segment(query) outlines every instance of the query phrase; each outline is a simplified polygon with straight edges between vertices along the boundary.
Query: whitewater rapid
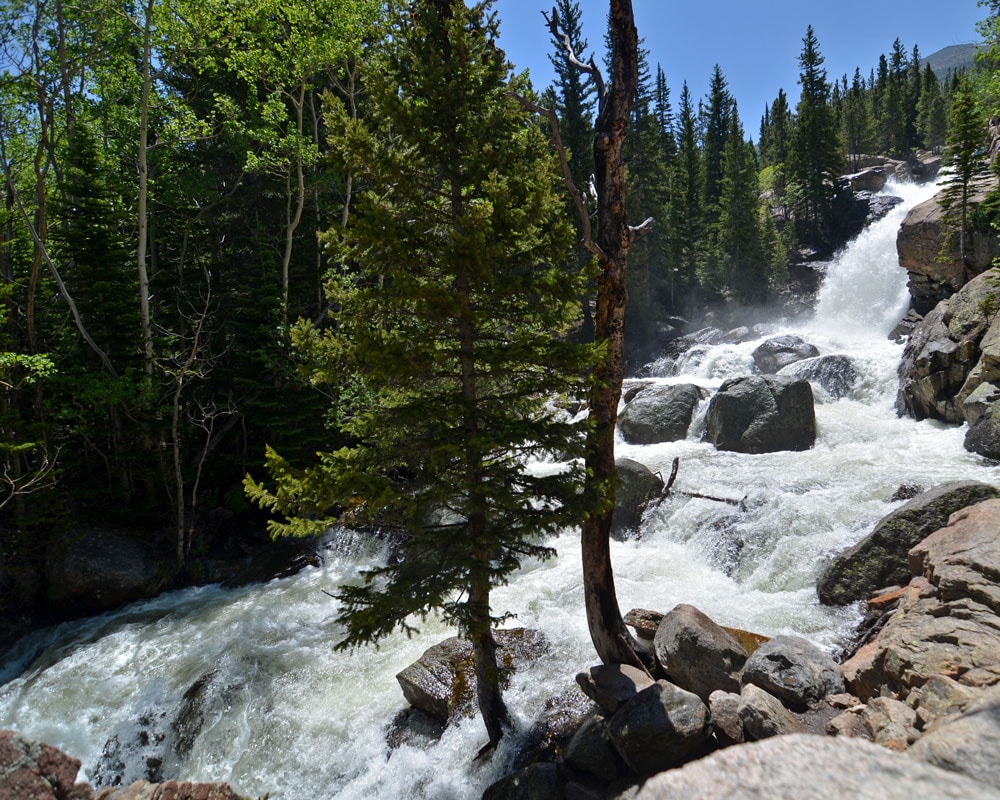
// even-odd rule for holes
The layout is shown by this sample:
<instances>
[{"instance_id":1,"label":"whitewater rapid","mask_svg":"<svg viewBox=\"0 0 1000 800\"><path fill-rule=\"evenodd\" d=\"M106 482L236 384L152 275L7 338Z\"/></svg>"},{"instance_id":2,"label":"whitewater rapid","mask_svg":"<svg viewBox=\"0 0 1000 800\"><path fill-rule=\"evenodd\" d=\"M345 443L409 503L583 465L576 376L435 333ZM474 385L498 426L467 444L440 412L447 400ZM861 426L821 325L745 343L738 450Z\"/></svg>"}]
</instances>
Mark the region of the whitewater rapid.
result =
<instances>
[{"instance_id":1,"label":"whitewater rapid","mask_svg":"<svg viewBox=\"0 0 1000 800\"><path fill-rule=\"evenodd\" d=\"M180 591L103 616L62 625L27 637L0 665L0 724L60 747L83 761L85 778L132 780L153 764L168 778L228 781L244 795L296 800L411 797L444 800L475 798L503 772L515 744L509 741L494 760L477 764L471 758L486 739L481 723L473 718L447 730L440 740L388 750L384 730L405 704L394 674L453 631L430 619L416 637L393 636L377 649L337 652L336 602L324 593L385 554L376 542L335 531L324 546L322 565L264 585L229 590L214 586ZM933 186L890 185L905 202L860 236L831 265L814 316L805 321L767 325L755 341L702 350L677 367L653 366L654 380L716 386L724 379L751 372L752 350L771 334L796 333L826 353L849 356L862 377L848 398L817 404L818 441L811 451L752 455L723 453L700 441L704 405L686 441L648 446L618 445L618 452L666 475L675 456L681 464L675 488L746 501L746 509L675 494L648 515L641 538L612 544L620 606L668 610L680 602L696 605L720 623L769 635L798 634L831 651L843 645L858 617L856 608L824 608L815 600L815 578L832 555L855 542L897 504L889 501L898 486L968 478L1000 483L999 467L963 450L963 428L897 418L893 407L901 347L886 336L907 308L906 276L896 260L895 235L907 209L934 193ZM552 642L552 652L516 675L506 697L521 729L528 728L548 698L571 686L576 672L595 661L585 625L578 538L571 530L551 542L560 555L551 561L529 563L494 595L495 607L517 613L516 625L542 628ZM179 737L174 723L180 713L195 731L197 736Z\"/></svg>"}]
</instances>

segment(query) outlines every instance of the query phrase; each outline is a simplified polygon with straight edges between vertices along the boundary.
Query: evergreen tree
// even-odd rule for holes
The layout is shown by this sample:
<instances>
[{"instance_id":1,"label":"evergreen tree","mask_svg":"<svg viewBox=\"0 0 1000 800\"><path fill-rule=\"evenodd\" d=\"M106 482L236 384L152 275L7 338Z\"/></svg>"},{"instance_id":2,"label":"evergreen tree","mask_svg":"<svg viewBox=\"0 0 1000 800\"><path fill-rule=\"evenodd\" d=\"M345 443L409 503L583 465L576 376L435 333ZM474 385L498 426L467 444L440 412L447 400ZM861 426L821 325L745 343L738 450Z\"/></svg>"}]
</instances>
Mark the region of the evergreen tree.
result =
<instances>
[{"instance_id":1,"label":"evergreen tree","mask_svg":"<svg viewBox=\"0 0 1000 800\"><path fill-rule=\"evenodd\" d=\"M722 190L723 158L726 143L731 127L733 99L729 91L727 82L718 64L715 64L710 81L705 113L703 144L704 173L703 198L705 212L709 219L714 220L718 214L718 205Z\"/></svg>"},{"instance_id":2,"label":"evergreen tree","mask_svg":"<svg viewBox=\"0 0 1000 800\"><path fill-rule=\"evenodd\" d=\"M810 25L803 40L803 49L799 57L801 94L797 107L796 123L789 160L792 175L801 188L802 198L796 213L796 226L801 238L817 246L829 246L835 180L842 170L844 163L841 145L832 110L829 103L830 90L816 36Z\"/></svg>"},{"instance_id":3,"label":"evergreen tree","mask_svg":"<svg viewBox=\"0 0 1000 800\"><path fill-rule=\"evenodd\" d=\"M336 519L363 523L392 514L406 524L407 534L396 559L366 572L361 585L340 587L340 620L346 627L345 647L378 640L398 628L410 629L409 618L438 610L472 642L475 655L478 704L493 745L511 721L501 695L492 626L505 617L491 613L490 594L526 558L552 555L537 538L579 520L579 473L575 469L545 477L526 473L523 459L542 451L577 452L576 428L542 408L548 397L578 391L584 370L581 349L564 339L581 287L560 265L573 238L563 213L559 167L541 130L513 96L527 86L507 83L508 64L493 43L499 32L488 2L466 7L462 0L416 0L405 5L391 23L368 77L369 113L362 122L339 118L336 150L364 184L348 229L332 228L327 237L342 265L328 281L334 325L324 332L302 323L294 336L317 381L336 385L353 374L365 389L346 427L356 445L320 455L320 464L297 473L273 451L268 456L276 491L248 481L251 496L290 518L271 527L277 533L307 533L325 529Z\"/></svg>"},{"instance_id":4,"label":"evergreen tree","mask_svg":"<svg viewBox=\"0 0 1000 800\"><path fill-rule=\"evenodd\" d=\"M723 161L723 172L718 220L715 227L716 246L719 254L722 276L726 284L742 303L759 303L767 298L769 262L765 249L762 231L756 160L753 148L746 140L735 102L732 110Z\"/></svg>"},{"instance_id":5,"label":"evergreen tree","mask_svg":"<svg viewBox=\"0 0 1000 800\"><path fill-rule=\"evenodd\" d=\"M950 230L949 243L953 243L957 234L960 263L964 271L968 268L967 253L969 226L970 199L976 187L976 182L987 173L988 163L983 156L983 148L986 129L982 112L978 106L974 90L970 80L966 79L961 81L953 99L945 158L950 170L946 178L939 201L944 211L944 221Z\"/></svg>"},{"instance_id":6,"label":"evergreen tree","mask_svg":"<svg viewBox=\"0 0 1000 800\"><path fill-rule=\"evenodd\" d=\"M676 233L677 246L674 253L674 267L678 284L676 291L685 291L695 287L704 230L702 176L702 155L698 143L696 116L688 84L683 82L678 113L678 155L669 214L671 227Z\"/></svg>"},{"instance_id":7,"label":"evergreen tree","mask_svg":"<svg viewBox=\"0 0 1000 800\"><path fill-rule=\"evenodd\" d=\"M920 142L925 148L939 153L944 144L947 125L947 118L944 100L939 80L928 62L922 74L922 85L918 107L917 129Z\"/></svg>"}]
</instances>

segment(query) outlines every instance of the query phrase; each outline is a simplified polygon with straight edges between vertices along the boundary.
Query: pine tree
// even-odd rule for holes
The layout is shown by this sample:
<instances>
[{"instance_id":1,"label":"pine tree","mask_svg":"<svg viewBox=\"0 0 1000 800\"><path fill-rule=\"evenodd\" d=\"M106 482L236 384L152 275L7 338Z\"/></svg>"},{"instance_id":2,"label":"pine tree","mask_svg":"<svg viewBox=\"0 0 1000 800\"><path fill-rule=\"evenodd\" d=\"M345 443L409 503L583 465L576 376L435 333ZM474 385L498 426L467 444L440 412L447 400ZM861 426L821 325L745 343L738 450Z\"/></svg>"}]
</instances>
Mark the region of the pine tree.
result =
<instances>
[{"instance_id":1,"label":"pine tree","mask_svg":"<svg viewBox=\"0 0 1000 800\"><path fill-rule=\"evenodd\" d=\"M543 408L549 397L578 391L584 373L583 350L564 339L580 293L579 283L560 266L573 238L563 212L559 166L542 131L513 96L528 87L507 82L508 63L494 44L499 28L487 2L467 7L461 0L414 0L393 19L368 77L370 110L364 121L334 120L337 150L363 184L349 228L333 227L326 237L342 265L326 285L334 311L332 327L322 332L301 323L294 337L316 380L334 385L354 375L363 389L346 427L356 445L320 455L319 465L296 472L273 451L268 455L275 491L248 481L251 496L290 518L271 527L276 533L309 533L339 520L362 524L390 514L405 523L407 535L394 560L366 572L361 586L341 586L339 620L347 628L342 647L380 640L397 628L411 630L411 617L439 611L471 641L475 654L478 704L493 745L511 722L501 692L492 626L505 618L490 611L491 588L506 581L524 558L552 555L538 538L579 520L579 472L573 470L542 476L525 472L524 459L544 451L578 453L577 429Z\"/></svg>"},{"instance_id":2,"label":"pine tree","mask_svg":"<svg viewBox=\"0 0 1000 800\"><path fill-rule=\"evenodd\" d=\"M953 243L957 234L960 263L964 271L968 268L967 253L969 230L970 201L978 180L987 173L988 163L982 153L986 131L983 115L977 103L974 89L969 79L961 81L953 99L950 120L945 160L950 168L939 201L944 211L944 220L951 233L945 247Z\"/></svg>"},{"instance_id":3,"label":"pine tree","mask_svg":"<svg viewBox=\"0 0 1000 800\"><path fill-rule=\"evenodd\" d=\"M716 63L711 76L706 104L703 143L704 172L703 197L704 208L708 218L714 220L718 214L718 206L721 190L723 168L722 163L726 142L730 131L733 101L727 82L720 67Z\"/></svg>"},{"instance_id":4,"label":"pine tree","mask_svg":"<svg viewBox=\"0 0 1000 800\"><path fill-rule=\"evenodd\" d=\"M678 156L669 216L671 227L676 233L677 247L674 254L674 267L677 271L677 291L685 291L695 286L704 230L702 175L702 154L698 144L696 117L688 84L683 82L678 115Z\"/></svg>"},{"instance_id":5,"label":"pine tree","mask_svg":"<svg viewBox=\"0 0 1000 800\"><path fill-rule=\"evenodd\" d=\"M799 57L801 94L797 107L796 124L789 158L792 176L801 188L802 198L796 213L796 225L800 238L818 246L829 246L835 180L842 170L844 161L841 144L832 109L829 104L830 90L814 30L810 25L803 40L803 49Z\"/></svg>"},{"instance_id":6,"label":"pine tree","mask_svg":"<svg viewBox=\"0 0 1000 800\"><path fill-rule=\"evenodd\" d=\"M944 144L947 125L947 116L940 83L929 63L925 67L922 76L922 85L918 107L917 129L920 142L925 148L939 153Z\"/></svg>"}]
</instances>

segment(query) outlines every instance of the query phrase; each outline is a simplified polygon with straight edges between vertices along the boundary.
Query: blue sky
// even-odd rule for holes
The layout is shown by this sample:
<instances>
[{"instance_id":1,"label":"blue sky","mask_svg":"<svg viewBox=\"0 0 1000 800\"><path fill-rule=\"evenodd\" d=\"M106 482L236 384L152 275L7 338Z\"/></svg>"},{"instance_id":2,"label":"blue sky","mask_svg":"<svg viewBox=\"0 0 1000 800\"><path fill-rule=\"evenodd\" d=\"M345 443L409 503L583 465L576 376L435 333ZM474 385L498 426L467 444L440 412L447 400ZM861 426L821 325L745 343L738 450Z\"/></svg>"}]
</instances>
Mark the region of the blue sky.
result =
<instances>
[{"instance_id":1,"label":"blue sky","mask_svg":"<svg viewBox=\"0 0 1000 800\"><path fill-rule=\"evenodd\" d=\"M831 81L846 73L850 79L858 66L866 78L882 53L889 54L897 37L909 52L916 43L923 57L949 45L979 41L975 25L987 15L975 0L768 0L633 0L637 29L649 54L651 70L659 63L665 72L675 110L683 82L687 82L695 102L705 96L714 65L718 62L737 101L747 134L756 139L763 110L783 87L793 104L798 100L798 57L808 24L814 27ZM553 51L541 11L552 7L553 0L495 0L494 7L501 21L500 44L518 70L529 69L536 89L542 89L552 81L552 68L546 56ZM596 49L601 63L609 0L579 0L591 53Z\"/></svg>"}]
</instances>

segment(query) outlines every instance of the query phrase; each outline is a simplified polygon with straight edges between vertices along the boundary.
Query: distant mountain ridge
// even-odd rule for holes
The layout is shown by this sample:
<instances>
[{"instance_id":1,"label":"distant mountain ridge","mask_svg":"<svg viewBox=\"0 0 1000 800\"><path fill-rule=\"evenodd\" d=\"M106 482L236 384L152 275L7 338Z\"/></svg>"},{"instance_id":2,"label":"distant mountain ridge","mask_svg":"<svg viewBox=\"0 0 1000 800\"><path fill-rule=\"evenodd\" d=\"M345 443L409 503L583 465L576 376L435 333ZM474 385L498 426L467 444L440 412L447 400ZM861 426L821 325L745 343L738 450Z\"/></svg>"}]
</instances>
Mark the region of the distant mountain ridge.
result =
<instances>
[{"instance_id":1,"label":"distant mountain ridge","mask_svg":"<svg viewBox=\"0 0 1000 800\"><path fill-rule=\"evenodd\" d=\"M975 56L979 46L977 43L967 43L948 46L937 51L921 59L921 65L929 63L932 69L939 79L943 80L949 74L959 70L970 69L975 65Z\"/></svg>"}]
</instances>

